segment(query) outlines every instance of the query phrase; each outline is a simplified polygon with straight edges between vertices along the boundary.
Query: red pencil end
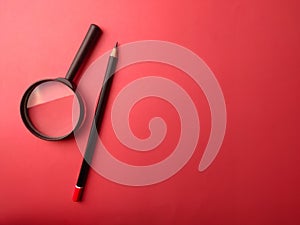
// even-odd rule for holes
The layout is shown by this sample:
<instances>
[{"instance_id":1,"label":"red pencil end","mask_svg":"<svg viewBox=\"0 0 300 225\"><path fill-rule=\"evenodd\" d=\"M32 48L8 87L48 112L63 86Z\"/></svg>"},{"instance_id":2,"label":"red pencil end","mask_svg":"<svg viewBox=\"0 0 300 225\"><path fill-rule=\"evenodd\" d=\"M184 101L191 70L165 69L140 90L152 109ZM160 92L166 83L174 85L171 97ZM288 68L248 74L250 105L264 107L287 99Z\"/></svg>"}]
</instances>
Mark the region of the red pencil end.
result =
<instances>
[{"instance_id":1,"label":"red pencil end","mask_svg":"<svg viewBox=\"0 0 300 225\"><path fill-rule=\"evenodd\" d=\"M83 188L81 187L79 187L75 185L75 187L72 199L74 202L82 201L81 200Z\"/></svg>"}]
</instances>

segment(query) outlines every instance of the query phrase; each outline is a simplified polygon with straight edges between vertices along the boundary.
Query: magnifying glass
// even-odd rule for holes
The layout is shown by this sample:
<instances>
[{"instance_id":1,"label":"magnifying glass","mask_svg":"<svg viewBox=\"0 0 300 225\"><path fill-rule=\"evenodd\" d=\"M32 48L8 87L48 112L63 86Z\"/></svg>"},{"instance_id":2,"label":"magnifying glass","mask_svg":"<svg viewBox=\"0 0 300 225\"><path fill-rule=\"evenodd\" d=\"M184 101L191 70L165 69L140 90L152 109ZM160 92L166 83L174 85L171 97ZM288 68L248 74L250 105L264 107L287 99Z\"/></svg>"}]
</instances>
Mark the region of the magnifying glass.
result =
<instances>
[{"instance_id":1,"label":"magnifying glass","mask_svg":"<svg viewBox=\"0 0 300 225\"><path fill-rule=\"evenodd\" d=\"M39 81L33 84L27 89L22 98L20 108L21 117L25 125L31 133L40 138L46 140L60 140L67 137L73 133L73 131L79 127L84 117L84 105L82 100L78 93L75 91L76 87L72 81L83 63L84 60L94 47L102 32L100 28L96 25L92 24L89 29L67 73L65 78L48 79Z\"/></svg>"}]
</instances>

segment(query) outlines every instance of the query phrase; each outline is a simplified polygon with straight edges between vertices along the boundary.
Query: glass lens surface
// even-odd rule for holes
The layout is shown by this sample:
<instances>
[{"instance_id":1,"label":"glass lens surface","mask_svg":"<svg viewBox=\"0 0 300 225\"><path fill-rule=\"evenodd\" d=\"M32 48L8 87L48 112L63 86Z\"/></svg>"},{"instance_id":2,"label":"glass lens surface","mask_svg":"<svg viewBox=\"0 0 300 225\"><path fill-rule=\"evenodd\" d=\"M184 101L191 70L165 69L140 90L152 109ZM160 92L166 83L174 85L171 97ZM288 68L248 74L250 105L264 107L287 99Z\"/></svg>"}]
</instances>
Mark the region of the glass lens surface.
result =
<instances>
[{"instance_id":1,"label":"glass lens surface","mask_svg":"<svg viewBox=\"0 0 300 225\"><path fill-rule=\"evenodd\" d=\"M74 129L78 122L80 118L80 103L76 95L71 88L61 82L57 81L47 81L37 86L31 93L28 99L27 104L27 113L31 123L42 135L50 137L61 137L66 135L70 133Z\"/></svg>"}]
</instances>

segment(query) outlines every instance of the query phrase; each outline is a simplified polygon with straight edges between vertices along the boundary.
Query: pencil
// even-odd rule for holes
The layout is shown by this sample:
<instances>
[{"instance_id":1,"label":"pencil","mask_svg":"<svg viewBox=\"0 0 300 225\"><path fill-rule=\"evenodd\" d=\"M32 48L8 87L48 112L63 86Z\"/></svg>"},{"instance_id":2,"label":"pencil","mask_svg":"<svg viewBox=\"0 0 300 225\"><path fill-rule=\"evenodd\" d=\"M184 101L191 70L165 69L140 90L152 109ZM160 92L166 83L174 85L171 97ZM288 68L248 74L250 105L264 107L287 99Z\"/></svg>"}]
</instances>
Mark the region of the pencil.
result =
<instances>
[{"instance_id":1,"label":"pencil","mask_svg":"<svg viewBox=\"0 0 300 225\"><path fill-rule=\"evenodd\" d=\"M83 189L85 185L90 167L89 163L91 163L98 137L98 133L100 133L101 125L102 123L106 105L108 98L114 75L117 63L118 57L117 53L118 41L112 50L109 58L106 71L104 78L102 87L95 112L87 144L84 157L82 163L77 182L74 191L72 200L76 202L81 200Z\"/></svg>"}]
</instances>

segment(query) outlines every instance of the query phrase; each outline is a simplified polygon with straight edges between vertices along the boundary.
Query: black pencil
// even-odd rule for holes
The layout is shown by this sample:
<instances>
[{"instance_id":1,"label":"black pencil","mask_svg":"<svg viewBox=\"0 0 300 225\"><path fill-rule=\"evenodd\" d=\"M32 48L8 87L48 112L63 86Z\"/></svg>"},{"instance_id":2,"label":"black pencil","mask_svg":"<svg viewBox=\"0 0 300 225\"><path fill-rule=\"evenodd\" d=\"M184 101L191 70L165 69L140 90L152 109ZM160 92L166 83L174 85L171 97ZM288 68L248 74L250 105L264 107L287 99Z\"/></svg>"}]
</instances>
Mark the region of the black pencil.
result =
<instances>
[{"instance_id":1,"label":"black pencil","mask_svg":"<svg viewBox=\"0 0 300 225\"><path fill-rule=\"evenodd\" d=\"M102 87L95 112L90 132L85 152L80 171L73 195L73 201L80 201L82 196L83 189L85 185L90 167L89 163L91 163L92 158L96 145L102 122L105 110L106 105L108 98L114 75L118 59L117 54L117 50L118 42L117 42L110 55Z\"/></svg>"}]
</instances>

